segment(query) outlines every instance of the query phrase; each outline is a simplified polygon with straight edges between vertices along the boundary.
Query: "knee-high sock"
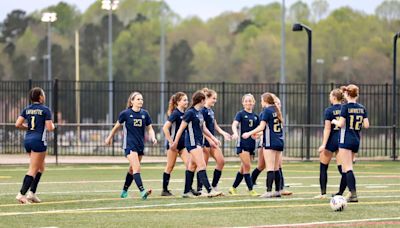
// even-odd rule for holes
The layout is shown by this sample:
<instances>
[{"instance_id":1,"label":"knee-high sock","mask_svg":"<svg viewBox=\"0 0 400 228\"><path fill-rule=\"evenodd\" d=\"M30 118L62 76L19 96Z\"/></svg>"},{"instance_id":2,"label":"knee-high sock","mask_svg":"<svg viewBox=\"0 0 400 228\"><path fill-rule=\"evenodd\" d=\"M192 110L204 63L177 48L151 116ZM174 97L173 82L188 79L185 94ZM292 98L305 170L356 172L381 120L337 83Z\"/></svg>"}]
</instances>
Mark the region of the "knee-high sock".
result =
<instances>
[{"instance_id":1,"label":"knee-high sock","mask_svg":"<svg viewBox=\"0 0 400 228\"><path fill-rule=\"evenodd\" d=\"M253 184L255 184L258 177L261 172L262 171L257 168L255 168L252 172L251 177Z\"/></svg>"},{"instance_id":2,"label":"knee-high sock","mask_svg":"<svg viewBox=\"0 0 400 228\"><path fill-rule=\"evenodd\" d=\"M217 187L219 181L222 174L222 171L217 169L215 169L213 174L212 187Z\"/></svg>"},{"instance_id":3,"label":"knee-high sock","mask_svg":"<svg viewBox=\"0 0 400 228\"><path fill-rule=\"evenodd\" d=\"M34 179L34 177L33 176L25 175L25 177L24 177L22 186L20 190L20 193L24 196L30 187Z\"/></svg>"},{"instance_id":4,"label":"knee-high sock","mask_svg":"<svg viewBox=\"0 0 400 228\"><path fill-rule=\"evenodd\" d=\"M170 178L170 174L169 174L165 172L163 174L163 191L167 191L168 189L169 182Z\"/></svg>"},{"instance_id":5,"label":"knee-high sock","mask_svg":"<svg viewBox=\"0 0 400 228\"><path fill-rule=\"evenodd\" d=\"M243 179L243 173L242 175L239 171L236 176L235 180L232 187L237 188L240 184Z\"/></svg>"},{"instance_id":6,"label":"knee-high sock","mask_svg":"<svg viewBox=\"0 0 400 228\"><path fill-rule=\"evenodd\" d=\"M348 171L347 170L346 177L347 183L350 191L352 192L356 191L356 182L354 174L352 170Z\"/></svg>"},{"instance_id":7,"label":"knee-high sock","mask_svg":"<svg viewBox=\"0 0 400 228\"><path fill-rule=\"evenodd\" d=\"M274 179L275 179L274 171L268 171L267 174L266 187L268 192L271 192L272 191L272 187Z\"/></svg>"},{"instance_id":8,"label":"knee-high sock","mask_svg":"<svg viewBox=\"0 0 400 228\"><path fill-rule=\"evenodd\" d=\"M140 173L137 173L133 174L133 177L137 186L140 191L144 191L144 189Z\"/></svg>"},{"instance_id":9,"label":"knee-high sock","mask_svg":"<svg viewBox=\"0 0 400 228\"><path fill-rule=\"evenodd\" d=\"M245 174L243 174L245 181L249 191L253 190L253 185L251 177L249 173Z\"/></svg>"},{"instance_id":10,"label":"knee-high sock","mask_svg":"<svg viewBox=\"0 0 400 228\"><path fill-rule=\"evenodd\" d=\"M185 176L185 184L184 193L188 193L192 188L193 181L194 177L194 172L187 170L186 169Z\"/></svg>"},{"instance_id":11,"label":"knee-high sock","mask_svg":"<svg viewBox=\"0 0 400 228\"><path fill-rule=\"evenodd\" d=\"M321 193L322 195L326 194L327 182L328 176L327 172L328 168L328 165L321 163L320 164L320 178L319 178Z\"/></svg>"},{"instance_id":12,"label":"knee-high sock","mask_svg":"<svg viewBox=\"0 0 400 228\"><path fill-rule=\"evenodd\" d=\"M131 185L133 181L134 177L133 179L133 174L130 174L128 171L126 177L126 178L123 188L123 190L127 191Z\"/></svg>"},{"instance_id":13,"label":"knee-high sock","mask_svg":"<svg viewBox=\"0 0 400 228\"><path fill-rule=\"evenodd\" d=\"M279 170L275 170L277 171L274 171L275 187L275 191L280 191L281 189L281 184L280 186L281 179L281 175Z\"/></svg>"},{"instance_id":14,"label":"knee-high sock","mask_svg":"<svg viewBox=\"0 0 400 228\"><path fill-rule=\"evenodd\" d=\"M344 192L347 186L347 182L346 173L345 174L342 170L342 166L340 165L338 165L338 170L341 175L340 186L339 185L339 190L338 194L342 195Z\"/></svg>"},{"instance_id":15,"label":"knee-high sock","mask_svg":"<svg viewBox=\"0 0 400 228\"><path fill-rule=\"evenodd\" d=\"M31 192L36 193L37 187L41 177L42 173L40 172L38 172L35 177L30 187L30 191L33 191Z\"/></svg>"},{"instance_id":16,"label":"knee-high sock","mask_svg":"<svg viewBox=\"0 0 400 228\"><path fill-rule=\"evenodd\" d=\"M201 170L197 173L199 174L202 185L206 188L207 192L211 192L212 189L207 176L206 170Z\"/></svg>"}]
</instances>

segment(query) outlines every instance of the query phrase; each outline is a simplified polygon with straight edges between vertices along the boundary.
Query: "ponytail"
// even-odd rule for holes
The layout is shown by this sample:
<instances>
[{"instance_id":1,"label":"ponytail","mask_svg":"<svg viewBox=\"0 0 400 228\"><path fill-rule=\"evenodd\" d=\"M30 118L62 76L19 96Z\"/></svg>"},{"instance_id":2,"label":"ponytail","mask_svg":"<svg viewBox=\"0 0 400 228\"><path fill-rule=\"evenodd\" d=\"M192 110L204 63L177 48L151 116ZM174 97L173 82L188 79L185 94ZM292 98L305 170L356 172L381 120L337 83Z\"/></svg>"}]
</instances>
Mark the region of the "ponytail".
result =
<instances>
[{"instance_id":1,"label":"ponytail","mask_svg":"<svg viewBox=\"0 0 400 228\"><path fill-rule=\"evenodd\" d=\"M275 112L277 113L277 117L278 119L282 124L283 126L284 119L283 121L283 116L280 108L278 104L277 103L279 99L275 94L266 92L268 93L266 93L262 94L261 99L266 103L270 105L274 106Z\"/></svg>"},{"instance_id":2,"label":"ponytail","mask_svg":"<svg viewBox=\"0 0 400 228\"><path fill-rule=\"evenodd\" d=\"M167 116L170 116L175 108L177 108L179 100L180 101L185 95L186 97L186 94L182 92L178 92L171 96L171 97L169 101L169 103L167 111Z\"/></svg>"}]
</instances>

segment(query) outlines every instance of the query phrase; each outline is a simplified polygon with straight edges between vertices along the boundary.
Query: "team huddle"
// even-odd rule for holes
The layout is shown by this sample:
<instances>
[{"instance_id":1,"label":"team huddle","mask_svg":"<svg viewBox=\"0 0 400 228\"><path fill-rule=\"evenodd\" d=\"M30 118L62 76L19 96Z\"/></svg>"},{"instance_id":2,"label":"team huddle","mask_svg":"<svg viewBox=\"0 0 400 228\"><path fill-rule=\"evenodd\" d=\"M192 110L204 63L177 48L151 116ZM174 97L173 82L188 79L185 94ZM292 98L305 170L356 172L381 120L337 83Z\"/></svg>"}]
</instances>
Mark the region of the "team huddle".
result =
<instances>
[{"instance_id":1,"label":"team huddle","mask_svg":"<svg viewBox=\"0 0 400 228\"><path fill-rule=\"evenodd\" d=\"M258 115L254 109L256 101L252 94L245 94L242 98L243 109L237 112L232 123L232 135L225 131L219 126L214 116L213 107L217 101L217 93L213 90L205 88L193 93L190 107L187 95L181 91L171 96L167 113L168 119L162 128L166 141L167 162L163 175L162 189L161 196L173 196L168 187L172 172L179 154L185 165L185 182L182 197L186 198L199 196L212 197L224 196L223 192L218 189L218 185L225 163L220 141L216 136L216 132L222 135L225 140L236 140L236 152L241 162L240 168L232 185L229 189L229 194L237 195L237 188L244 179L250 196L259 196L263 198L281 197L292 193L284 189L284 179L282 169L282 153L284 149L284 123L279 99L275 94L267 92L261 95L262 112ZM354 154L358 152L360 141L360 132L362 127L369 128L366 109L357 102L359 91L358 87L354 85L333 90L330 94L331 107L327 108L325 112L325 124L322 144L320 148L320 176L321 194L315 198L326 198L327 172L329 162L335 152L339 171L342 175L338 194L342 195L348 186L350 193L348 198L349 202L357 202L356 184L352 166ZM24 146L31 159L29 169L24 178L21 189L16 198L20 203L37 203L41 202L35 193L41 176L44 171L44 160L47 148L46 131L51 131L55 128L51 118L51 111L45 105L45 94L41 88L35 87L30 92L30 99L32 104L26 107L16 121L16 127L27 131L24 142ZM119 129L123 128L123 148L125 155L129 162L129 167L120 197L127 198L129 188L134 180L138 188L142 199L146 199L153 191L144 187L140 172L142 158L144 154L145 138L146 131L151 142L156 145L157 141L149 113L143 109L143 96L138 92L134 92L129 95L126 109L119 114L118 120L105 140L105 144L110 145L114 136ZM253 188L259 175L265 168L267 170L266 191L260 195ZM215 161L215 167L211 184L207 175L207 168L210 155ZM255 154L255 150L259 151L257 167L251 172L251 159ZM197 188L192 188L196 172ZM276 187L273 192L273 183Z\"/></svg>"}]
</instances>

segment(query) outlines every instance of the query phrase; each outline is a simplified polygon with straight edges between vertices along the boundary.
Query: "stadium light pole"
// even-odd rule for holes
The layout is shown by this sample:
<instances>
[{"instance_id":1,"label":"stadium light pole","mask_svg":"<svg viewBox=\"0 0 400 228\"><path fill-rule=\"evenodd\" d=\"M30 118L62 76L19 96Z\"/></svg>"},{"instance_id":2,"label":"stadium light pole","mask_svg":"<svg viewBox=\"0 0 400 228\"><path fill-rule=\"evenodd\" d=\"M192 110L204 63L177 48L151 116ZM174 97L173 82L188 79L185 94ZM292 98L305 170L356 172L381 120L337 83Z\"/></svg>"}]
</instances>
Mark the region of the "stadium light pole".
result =
<instances>
[{"instance_id":1,"label":"stadium light pole","mask_svg":"<svg viewBox=\"0 0 400 228\"><path fill-rule=\"evenodd\" d=\"M397 82L396 77L397 77L396 73L397 57L397 40L400 36L400 32L399 32L394 35L393 42L393 86L392 90L393 96L392 103L393 101L392 121L393 122L392 127L393 125L392 152L393 160L396 160L396 140L397 120L397 87Z\"/></svg>"},{"instance_id":2,"label":"stadium light pole","mask_svg":"<svg viewBox=\"0 0 400 228\"><path fill-rule=\"evenodd\" d=\"M347 56L343 56L342 59L345 62L346 66L345 65L346 69L345 68L346 72L346 81L347 79L346 83L349 84L350 82L350 68L349 63L350 65L349 60L351 59Z\"/></svg>"},{"instance_id":3,"label":"stadium light pole","mask_svg":"<svg viewBox=\"0 0 400 228\"><path fill-rule=\"evenodd\" d=\"M112 11L117 9L118 8L119 0L102 0L102 4L101 8L108 11L108 71L109 91L109 104L108 119L107 123L112 123L113 121L113 85L112 64Z\"/></svg>"},{"instance_id":4,"label":"stadium light pole","mask_svg":"<svg viewBox=\"0 0 400 228\"><path fill-rule=\"evenodd\" d=\"M281 95L280 95L282 102L282 112L285 123L287 123L286 114L286 85L285 87L286 81L285 67L286 57L286 24L285 19L286 13L285 4L285 0L282 0L281 11L281 60L280 71L281 69L280 76L280 81L281 87L280 91Z\"/></svg>"},{"instance_id":5,"label":"stadium light pole","mask_svg":"<svg viewBox=\"0 0 400 228\"><path fill-rule=\"evenodd\" d=\"M48 25L48 40L47 44L48 46L48 55L47 53L48 60L47 65L48 69L47 76L47 80L51 82L52 80L52 74L51 55L51 23L55 22L57 19L57 14L54 12L44 12L42 15L41 21L47 23ZM49 101L49 107L52 108L52 97L51 93L52 91L50 88L49 93L48 99Z\"/></svg>"},{"instance_id":6,"label":"stadium light pole","mask_svg":"<svg viewBox=\"0 0 400 228\"><path fill-rule=\"evenodd\" d=\"M159 32L161 33L160 42L160 91L160 123L163 123L165 119L165 83L166 79L165 68L165 4L164 0L157 0L161 3L160 10L160 27L161 31Z\"/></svg>"},{"instance_id":7,"label":"stadium light pole","mask_svg":"<svg viewBox=\"0 0 400 228\"><path fill-rule=\"evenodd\" d=\"M299 23L295 23L294 25L293 23L292 31L297 32L303 31L303 29L307 32L308 38L308 64L307 85L307 123L308 127L306 129L306 159L310 161L310 134L311 114L311 81L312 63L311 58L312 60L312 29L307 26L303 24Z\"/></svg>"}]
</instances>

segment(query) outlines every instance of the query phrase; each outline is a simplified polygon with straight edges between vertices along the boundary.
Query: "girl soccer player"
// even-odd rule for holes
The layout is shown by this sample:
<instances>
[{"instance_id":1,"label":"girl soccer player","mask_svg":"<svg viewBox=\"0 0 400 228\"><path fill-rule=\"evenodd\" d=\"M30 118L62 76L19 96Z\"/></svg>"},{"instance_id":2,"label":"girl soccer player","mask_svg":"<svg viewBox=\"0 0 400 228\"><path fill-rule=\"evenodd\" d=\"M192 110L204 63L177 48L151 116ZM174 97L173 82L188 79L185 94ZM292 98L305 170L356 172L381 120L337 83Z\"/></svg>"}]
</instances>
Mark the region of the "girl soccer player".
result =
<instances>
[{"instance_id":1,"label":"girl soccer player","mask_svg":"<svg viewBox=\"0 0 400 228\"><path fill-rule=\"evenodd\" d=\"M32 104L23 109L20 116L17 119L15 124L16 128L26 131L24 142L24 146L30 157L30 162L29 169L24 178L22 186L16 198L21 204L34 203L40 203L41 201L36 194L37 187L45 168L45 159L47 147L46 131L53 131L55 127L51 119L51 112L48 107L44 106L45 100L46 99L44 91L38 87L30 89L29 97ZM30 190L27 196L25 196L29 188Z\"/></svg>"},{"instance_id":2,"label":"girl soccer player","mask_svg":"<svg viewBox=\"0 0 400 228\"><path fill-rule=\"evenodd\" d=\"M172 150L169 146L173 144L177 131L180 127L185 110L188 105L188 99L186 94L182 92L178 92L172 96L171 96L167 113L168 119L163 127L163 131L165 135L167 142L166 146L167 150L167 164L164 171L163 176L163 188L161 196L173 196L173 194L168 190L168 186L171 173L175 165L178 154L180 155L186 167L188 163L189 155L185 147L185 138L183 135L180 139L177 146L177 150Z\"/></svg>"},{"instance_id":3,"label":"girl soccer player","mask_svg":"<svg viewBox=\"0 0 400 228\"><path fill-rule=\"evenodd\" d=\"M105 141L106 145L111 145L113 137L119 128L123 127L124 134L123 147L126 156L130 164L121 196L121 198L126 198L128 195L128 189L134 179L137 186L140 191L141 197L144 201L151 194L152 190L146 190L143 185L140 173L141 161L144 154L144 141L145 129L147 129L150 139L154 146L157 142L155 137L155 133L152 127L152 122L150 116L146 110L142 109L143 103L143 98L141 93L137 92L130 93L127 103L127 109L121 112L118 120Z\"/></svg>"},{"instance_id":4,"label":"girl soccer player","mask_svg":"<svg viewBox=\"0 0 400 228\"><path fill-rule=\"evenodd\" d=\"M323 138L322 143L318 150L320 153L320 175L319 180L320 184L321 194L315 197L319 199L326 199L327 197L326 192L328 176L327 173L328 167L334 153L338 152L339 140L339 128L332 124L332 120L340 118L341 105L344 98L341 89L335 89L330 92L329 100L332 105L325 109L324 116L325 121L324 125ZM341 166L339 164L338 167L339 171L341 170ZM337 161L338 164L340 163Z\"/></svg>"},{"instance_id":5,"label":"girl soccer player","mask_svg":"<svg viewBox=\"0 0 400 228\"><path fill-rule=\"evenodd\" d=\"M208 180L206 170L206 165L203 150L203 134L209 138L216 145L220 144L219 140L211 134L205 125L203 116L200 110L204 107L206 96L202 91L196 91L192 97L192 105L185 113L180 127L170 148L176 151L181 135L186 128L185 145L190 154L190 161L185 176L185 187L183 197L193 197L192 186L195 167L197 167L199 179L206 188L208 197L220 196L222 193L212 188Z\"/></svg>"},{"instance_id":6,"label":"girl soccer player","mask_svg":"<svg viewBox=\"0 0 400 228\"><path fill-rule=\"evenodd\" d=\"M253 130L258 126L259 122L259 118L257 114L253 113L253 108L255 104L255 100L253 94L245 94L242 98L243 109L236 114L235 119L232 124L232 129L233 133L232 138L237 140L237 150L236 152L239 156L241 160L241 165L240 169L232 186L229 190L230 195L237 195L236 189L239 185L243 178L244 178L250 194L252 196L258 196L259 194L253 190L253 185L252 180L250 175L251 157L254 153L256 145L256 141L252 138L244 139L243 140L241 136L243 132L247 132ZM238 131L238 125L239 127L239 134Z\"/></svg>"},{"instance_id":7,"label":"girl soccer player","mask_svg":"<svg viewBox=\"0 0 400 228\"><path fill-rule=\"evenodd\" d=\"M348 198L348 202L358 202L357 194L356 189L356 182L355 177L353 171L353 153L357 153L359 149L360 141L360 132L362 127L369 128L369 123L367 115L367 111L365 107L357 102L359 95L359 89L356 85L350 84L344 90L344 94L347 104L342 105L339 121L335 119L331 122L341 129L340 130L339 151L337 155L342 166L343 173L346 173L346 181L350 191L350 195Z\"/></svg>"},{"instance_id":8,"label":"girl soccer player","mask_svg":"<svg viewBox=\"0 0 400 228\"><path fill-rule=\"evenodd\" d=\"M213 135L215 135L215 130L222 135L223 135L226 140L231 140L231 135L220 128L214 116L214 112L212 108L217 101L217 93L213 90L207 88L203 88L202 90L206 96L205 104L201 111L204 118L205 124L207 128L211 133ZM214 158L216 162L216 167L213 174L212 187L216 189L225 163L223 154L218 144L213 144L211 140L206 136L203 149L206 165L208 164L209 158L210 156ZM201 184L199 176L197 176L198 182L198 191L201 192Z\"/></svg>"},{"instance_id":9,"label":"girl soccer player","mask_svg":"<svg viewBox=\"0 0 400 228\"><path fill-rule=\"evenodd\" d=\"M260 143L260 145L258 149L258 154L262 156L259 156L257 167L253 170L252 174L252 178L253 184L255 184L258 176L265 168L265 160L263 155L262 142L262 138L259 143ZM284 178L282 168L283 157L283 153L280 153L279 160L279 170L281 178L280 185L280 191L281 195L290 195L294 194L292 192L285 189ZM276 104L281 110L281 104L280 99L276 96L275 96ZM260 113L260 118L262 114L263 113Z\"/></svg>"},{"instance_id":10,"label":"girl soccer player","mask_svg":"<svg viewBox=\"0 0 400 228\"><path fill-rule=\"evenodd\" d=\"M281 197L280 189L280 185L281 179L279 169L279 162L280 154L283 150L284 146L282 125L283 121L281 111L279 107L276 102L275 95L271 93L264 93L261 97L261 104L264 109L262 114L261 121L258 127L253 130L245 133L241 136L245 139L249 138L250 136L259 132L263 131L264 158L266 162L267 170L267 189L265 193L260 197L266 198L277 197ZM272 185L275 179L275 193L272 193Z\"/></svg>"}]
</instances>

